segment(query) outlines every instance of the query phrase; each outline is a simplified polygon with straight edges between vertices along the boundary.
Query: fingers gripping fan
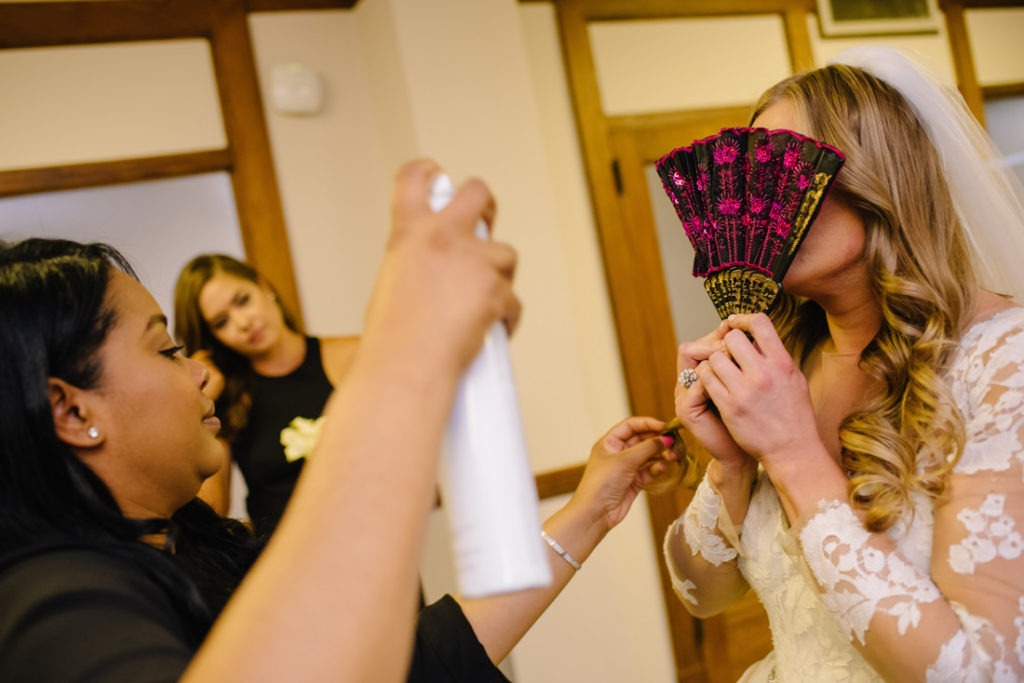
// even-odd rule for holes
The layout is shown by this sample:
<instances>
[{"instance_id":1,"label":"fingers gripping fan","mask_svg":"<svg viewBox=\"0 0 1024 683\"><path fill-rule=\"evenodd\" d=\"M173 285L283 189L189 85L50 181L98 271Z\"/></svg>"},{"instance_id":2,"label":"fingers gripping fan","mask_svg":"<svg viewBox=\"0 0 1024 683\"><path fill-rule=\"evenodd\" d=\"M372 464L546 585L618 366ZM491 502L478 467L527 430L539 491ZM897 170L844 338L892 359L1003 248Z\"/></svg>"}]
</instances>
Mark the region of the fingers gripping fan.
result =
<instances>
[{"instance_id":1,"label":"fingers gripping fan","mask_svg":"<svg viewBox=\"0 0 1024 683\"><path fill-rule=\"evenodd\" d=\"M756 128L728 128L715 135L667 153L655 166L695 253L693 275L704 278L704 286L722 319L734 313L768 312L780 294L783 277L845 159L840 150L791 131Z\"/></svg>"}]
</instances>

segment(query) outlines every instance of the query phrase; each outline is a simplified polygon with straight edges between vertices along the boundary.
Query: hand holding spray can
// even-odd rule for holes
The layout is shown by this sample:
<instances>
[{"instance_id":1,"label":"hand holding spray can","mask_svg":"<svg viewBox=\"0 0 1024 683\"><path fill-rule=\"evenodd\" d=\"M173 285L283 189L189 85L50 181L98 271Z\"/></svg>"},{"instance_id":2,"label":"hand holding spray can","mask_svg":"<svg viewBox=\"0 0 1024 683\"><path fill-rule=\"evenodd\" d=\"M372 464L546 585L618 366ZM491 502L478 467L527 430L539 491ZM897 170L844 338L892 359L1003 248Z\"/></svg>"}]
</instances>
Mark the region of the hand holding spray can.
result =
<instances>
[{"instance_id":1,"label":"hand holding spray can","mask_svg":"<svg viewBox=\"0 0 1024 683\"><path fill-rule=\"evenodd\" d=\"M552 578L541 535L536 487L527 456L518 402L508 351L508 337L503 323L498 321L488 330L482 349L461 378L447 429L441 467L441 493L451 529L460 594L470 598L550 585ZM447 175L439 175L432 184L430 202L433 211L443 210L454 194L454 188ZM477 238L489 239L489 227L481 220L476 227Z\"/></svg>"}]
</instances>

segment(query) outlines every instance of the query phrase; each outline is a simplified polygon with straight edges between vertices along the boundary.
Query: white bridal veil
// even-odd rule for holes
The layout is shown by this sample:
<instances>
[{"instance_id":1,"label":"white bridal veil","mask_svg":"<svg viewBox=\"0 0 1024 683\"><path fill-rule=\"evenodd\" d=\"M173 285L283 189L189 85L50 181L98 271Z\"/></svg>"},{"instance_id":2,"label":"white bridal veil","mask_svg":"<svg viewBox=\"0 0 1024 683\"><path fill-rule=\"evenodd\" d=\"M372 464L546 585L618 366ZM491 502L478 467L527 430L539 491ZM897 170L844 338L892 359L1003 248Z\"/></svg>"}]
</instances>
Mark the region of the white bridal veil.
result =
<instances>
[{"instance_id":1,"label":"white bridal veil","mask_svg":"<svg viewBox=\"0 0 1024 683\"><path fill-rule=\"evenodd\" d=\"M1024 191L1019 180L970 111L960 94L953 85L942 81L902 53L886 47L861 46L844 50L833 62L863 69L898 90L908 102L938 151L946 172L952 195L973 253L975 267L981 286L993 291L1012 295L1018 303L1024 304Z\"/></svg>"}]
</instances>

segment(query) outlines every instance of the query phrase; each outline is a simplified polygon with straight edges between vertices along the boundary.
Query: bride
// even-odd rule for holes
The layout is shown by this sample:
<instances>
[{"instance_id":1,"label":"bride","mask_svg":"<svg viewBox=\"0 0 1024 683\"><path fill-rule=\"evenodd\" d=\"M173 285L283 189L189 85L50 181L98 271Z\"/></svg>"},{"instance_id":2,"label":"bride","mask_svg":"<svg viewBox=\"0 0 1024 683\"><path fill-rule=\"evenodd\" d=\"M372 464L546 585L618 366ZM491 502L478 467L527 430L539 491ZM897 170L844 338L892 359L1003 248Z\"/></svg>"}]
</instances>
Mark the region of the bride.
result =
<instances>
[{"instance_id":1,"label":"bride","mask_svg":"<svg viewBox=\"0 0 1024 683\"><path fill-rule=\"evenodd\" d=\"M797 131L842 149L847 160L784 280L786 295L771 315L732 316L708 336L679 346L680 383L676 387L676 415L714 458L690 505L665 536L665 554L678 596L698 618L719 613L752 587L768 613L775 650L743 674L744 681L1014 681L1024 677L1024 309L1010 299L1023 296L1024 214L1016 185L958 95L898 52L882 48L855 48L824 68L791 77L767 91L756 108L753 126Z\"/></svg>"}]
</instances>

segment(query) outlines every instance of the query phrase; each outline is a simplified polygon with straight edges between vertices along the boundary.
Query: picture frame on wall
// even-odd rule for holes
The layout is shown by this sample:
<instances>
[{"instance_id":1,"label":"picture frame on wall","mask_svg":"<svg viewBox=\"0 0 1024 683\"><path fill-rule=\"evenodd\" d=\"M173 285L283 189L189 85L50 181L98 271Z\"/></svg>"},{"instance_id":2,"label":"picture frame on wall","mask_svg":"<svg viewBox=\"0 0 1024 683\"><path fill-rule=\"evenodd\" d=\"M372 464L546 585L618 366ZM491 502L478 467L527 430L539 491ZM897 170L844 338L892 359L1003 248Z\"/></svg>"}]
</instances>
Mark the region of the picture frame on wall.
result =
<instances>
[{"instance_id":1,"label":"picture frame on wall","mask_svg":"<svg viewBox=\"0 0 1024 683\"><path fill-rule=\"evenodd\" d=\"M821 33L823 37L862 36L897 34L935 33L939 31L941 16L936 0L816 0Z\"/></svg>"}]
</instances>

